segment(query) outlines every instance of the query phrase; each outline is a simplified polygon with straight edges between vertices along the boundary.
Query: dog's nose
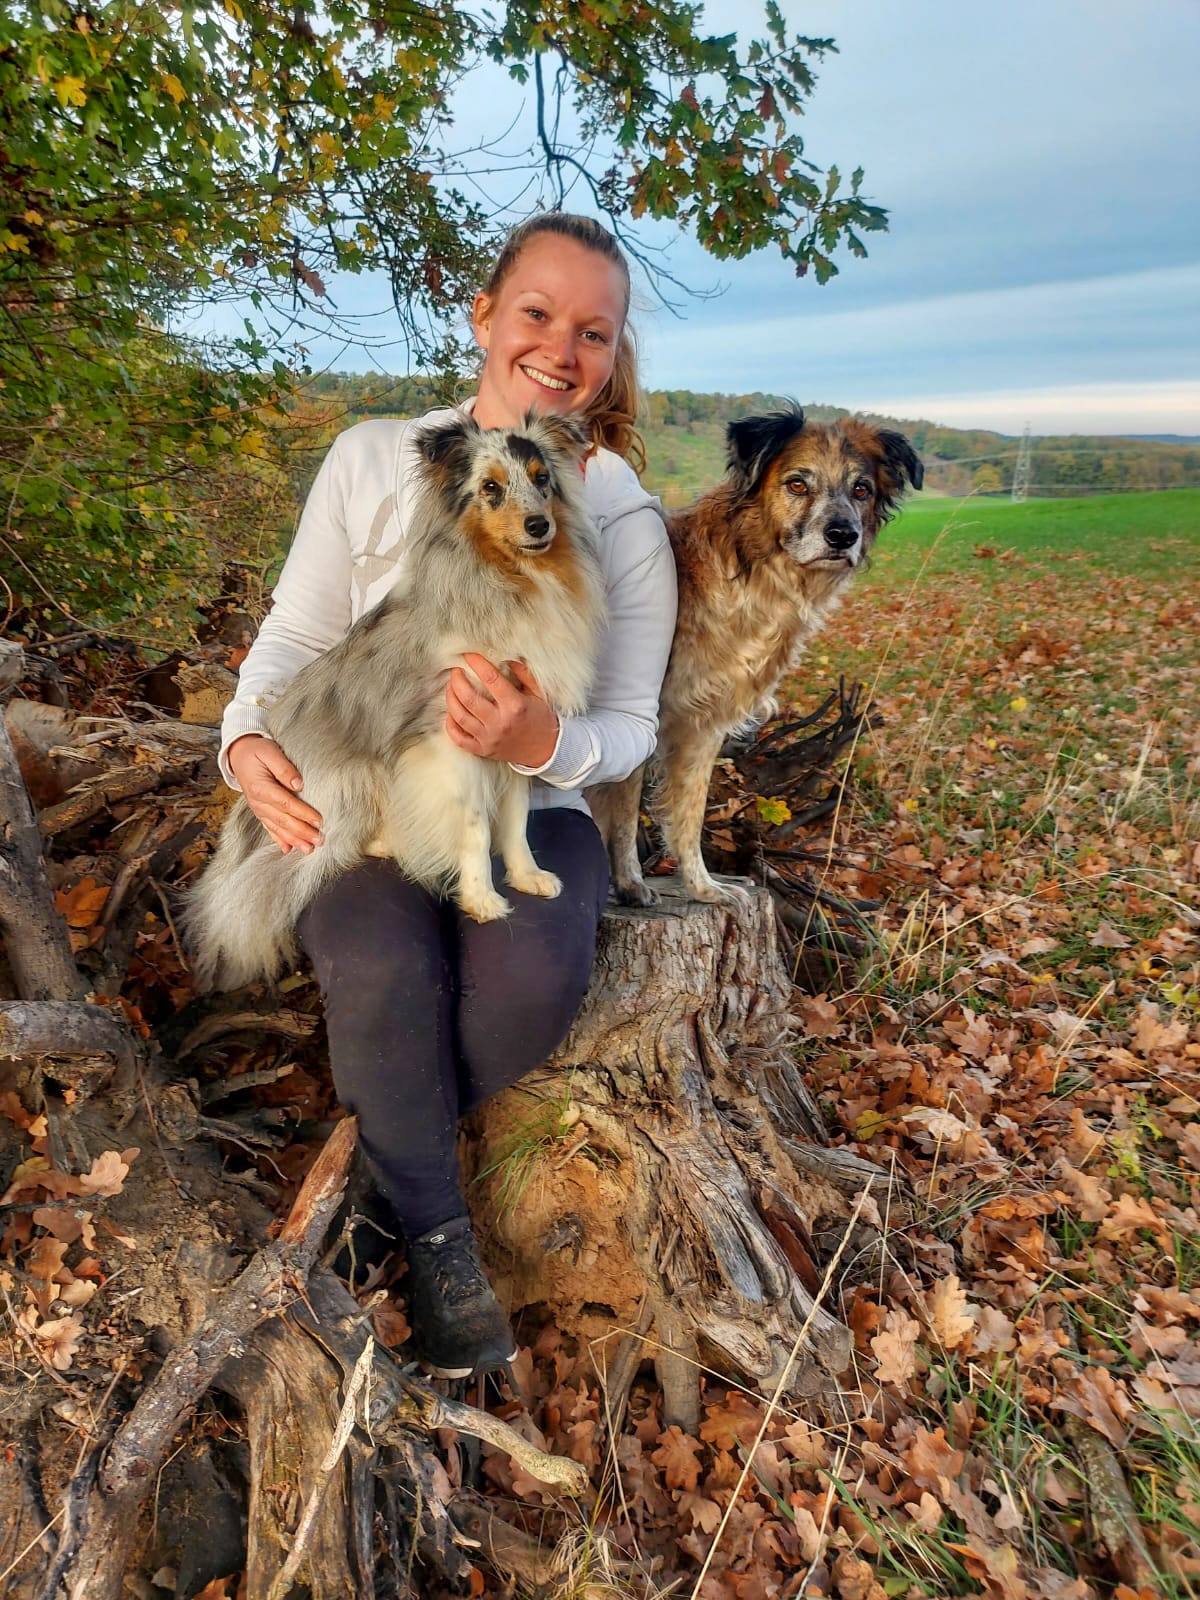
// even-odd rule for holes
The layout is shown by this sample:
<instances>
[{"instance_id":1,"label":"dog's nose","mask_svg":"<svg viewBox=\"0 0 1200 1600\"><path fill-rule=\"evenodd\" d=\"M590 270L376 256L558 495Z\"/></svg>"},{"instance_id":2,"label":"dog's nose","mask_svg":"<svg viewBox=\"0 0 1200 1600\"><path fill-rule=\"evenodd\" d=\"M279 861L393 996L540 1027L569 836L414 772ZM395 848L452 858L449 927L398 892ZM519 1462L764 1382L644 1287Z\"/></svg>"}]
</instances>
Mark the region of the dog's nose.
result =
<instances>
[{"instance_id":1,"label":"dog's nose","mask_svg":"<svg viewBox=\"0 0 1200 1600\"><path fill-rule=\"evenodd\" d=\"M549 530L549 519L543 515L531 515L525 518L524 526L526 533L535 538L543 538Z\"/></svg>"},{"instance_id":2,"label":"dog's nose","mask_svg":"<svg viewBox=\"0 0 1200 1600\"><path fill-rule=\"evenodd\" d=\"M825 531L826 540L830 547L836 550L848 550L857 543L859 536L858 530L848 522L836 522L830 524Z\"/></svg>"}]
</instances>

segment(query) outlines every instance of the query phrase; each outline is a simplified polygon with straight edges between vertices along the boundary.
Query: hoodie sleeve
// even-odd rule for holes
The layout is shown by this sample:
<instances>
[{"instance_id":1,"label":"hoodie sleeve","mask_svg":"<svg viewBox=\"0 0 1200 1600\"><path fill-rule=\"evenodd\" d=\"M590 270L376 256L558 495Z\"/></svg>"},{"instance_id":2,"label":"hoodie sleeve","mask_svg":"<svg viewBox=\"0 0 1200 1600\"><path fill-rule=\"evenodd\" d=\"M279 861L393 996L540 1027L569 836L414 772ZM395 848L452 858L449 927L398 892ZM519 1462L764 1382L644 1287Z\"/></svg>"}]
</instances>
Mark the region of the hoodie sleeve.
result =
<instances>
[{"instance_id":1,"label":"hoodie sleeve","mask_svg":"<svg viewBox=\"0 0 1200 1600\"><path fill-rule=\"evenodd\" d=\"M299 521L297 531L273 595L273 605L241 667L237 692L223 716L219 767L229 787L239 788L226 757L230 745L245 734L266 734L268 708L302 668L342 638L351 623L352 556L346 521L348 484L344 433L334 440L316 476Z\"/></svg>"},{"instance_id":2,"label":"hoodie sleeve","mask_svg":"<svg viewBox=\"0 0 1200 1600\"><path fill-rule=\"evenodd\" d=\"M641 490L631 470L621 463L620 495L607 494L608 512L597 511L606 570L609 619L600 651L596 683L587 713L562 719L557 747L542 768L515 768L556 788L567 790L623 779L650 757L657 739L659 694L672 643L676 612L676 573L674 559L657 501Z\"/></svg>"}]
</instances>

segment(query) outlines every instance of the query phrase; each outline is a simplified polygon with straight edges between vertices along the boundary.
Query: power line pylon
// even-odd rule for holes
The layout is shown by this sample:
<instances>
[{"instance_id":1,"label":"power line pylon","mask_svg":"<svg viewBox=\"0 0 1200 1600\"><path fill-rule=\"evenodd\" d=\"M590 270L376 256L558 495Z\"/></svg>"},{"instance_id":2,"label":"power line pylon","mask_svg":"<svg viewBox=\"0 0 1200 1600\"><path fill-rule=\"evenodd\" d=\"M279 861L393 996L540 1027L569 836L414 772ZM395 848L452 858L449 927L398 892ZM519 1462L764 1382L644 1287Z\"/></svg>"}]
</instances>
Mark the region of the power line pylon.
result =
<instances>
[{"instance_id":1,"label":"power line pylon","mask_svg":"<svg viewBox=\"0 0 1200 1600\"><path fill-rule=\"evenodd\" d=\"M1026 422L1013 477L1011 497L1013 503L1024 503L1027 498L1031 478L1032 448L1030 423Z\"/></svg>"}]
</instances>

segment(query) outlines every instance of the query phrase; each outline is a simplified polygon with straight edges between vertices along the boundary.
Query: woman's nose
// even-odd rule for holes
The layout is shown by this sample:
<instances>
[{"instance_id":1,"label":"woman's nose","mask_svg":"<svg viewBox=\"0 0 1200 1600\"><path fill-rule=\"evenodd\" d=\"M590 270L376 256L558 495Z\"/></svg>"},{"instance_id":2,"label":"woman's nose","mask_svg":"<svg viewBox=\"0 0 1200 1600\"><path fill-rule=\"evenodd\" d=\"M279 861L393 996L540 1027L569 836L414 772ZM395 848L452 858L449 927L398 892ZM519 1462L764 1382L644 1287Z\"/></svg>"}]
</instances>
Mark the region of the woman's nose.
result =
<instances>
[{"instance_id":1,"label":"woman's nose","mask_svg":"<svg viewBox=\"0 0 1200 1600\"><path fill-rule=\"evenodd\" d=\"M551 327L547 331L543 342L545 350L559 366L569 366L573 359L574 341L568 329Z\"/></svg>"}]
</instances>

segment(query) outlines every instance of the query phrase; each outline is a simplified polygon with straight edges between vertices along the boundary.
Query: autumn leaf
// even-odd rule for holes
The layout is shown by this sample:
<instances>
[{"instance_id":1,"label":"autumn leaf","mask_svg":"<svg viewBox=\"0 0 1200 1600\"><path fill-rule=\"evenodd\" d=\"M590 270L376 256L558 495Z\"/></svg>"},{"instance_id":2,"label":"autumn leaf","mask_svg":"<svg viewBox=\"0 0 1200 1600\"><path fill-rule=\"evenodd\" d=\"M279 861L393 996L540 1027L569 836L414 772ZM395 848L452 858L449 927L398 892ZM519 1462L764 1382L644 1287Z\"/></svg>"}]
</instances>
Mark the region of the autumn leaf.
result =
<instances>
[{"instance_id":1,"label":"autumn leaf","mask_svg":"<svg viewBox=\"0 0 1200 1600\"><path fill-rule=\"evenodd\" d=\"M762 1411L738 1391L730 1392L724 1403L706 1407L706 1419L700 1426L701 1439L720 1450L733 1450L739 1443L750 1446L756 1437L762 1422Z\"/></svg>"},{"instance_id":2,"label":"autumn leaf","mask_svg":"<svg viewBox=\"0 0 1200 1600\"><path fill-rule=\"evenodd\" d=\"M1103 1220L1107 1215L1113 1200L1112 1192L1097 1179L1071 1165L1063 1158L1058 1164L1057 1170L1066 1192L1064 1198L1084 1221L1095 1222Z\"/></svg>"},{"instance_id":3,"label":"autumn leaf","mask_svg":"<svg viewBox=\"0 0 1200 1600\"><path fill-rule=\"evenodd\" d=\"M58 890L55 895L56 908L63 916L69 928L81 931L91 929L98 921L110 891L107 885L98 885L94 877L86 876L70 891Z\"/></svg>"},{"instance_id":4,"label":"autumn leaf","mask_svg":"<svg viewBox=\"0 0 1200 1600\"><path fill-rule=\"evenodd\" d=\"M120 1193L133 1161L141 1154L137 1147L120 1152L109 1150L96 1157L89 1172L76 1180L80 1194L92 1194L110 1197Z\"/></svg>"},{"instance_id":5,"label":"autumn leaf","mask_svg":"<svg viewBox=\"0 0 1200 1600\"><path fill-rule=\"evenodd\" d=\"M916 1342L920 1333L920 1325L899 1308L894 1307L886 1314L883 1330L869 1342L877 1360L876 1378L881 1383L904 1387L915 1374L917 1369Z\"/></svg>"},{"instance_id":6,"label":"autumn leaf","mask_svg":"<svg viewBox=\"0 0 1200 1600\"><path fill-rule=\"evenodd\" d=\"M707 1534L714 1533L721 1520L722 1511L717 1502L700 1494L686 1491L680 1495L678 1504L681 1511L689 1517L692 1525Z\"/></svg>"},{"instance_id":7,"label":"autumn leaf","mask_svg":"<svg viewBox=\"0 0 1200 1600\"><path fill-rule=\"evenodd\" d=\"M1130 947L1131 941L1110 923L1106 921L1101 921L1094 932L1089 936L1088 942L1093 948L1104 949L1122 949Z\"/></svg>"},{"instance_id":8,"label":"autumn leaf","mask_svg":"<svg viewBox=\"0 0 1200 1600\"><path fill-rule=\"evenodd\" d=\"M756 804L757 813L761 820L772 825L779 825L791 819L792 813L786 802L778 798L770 798L756 797Z\"/></svg>"},{"instance_id":9,"label":"autumn leaf","mask_svg":"<svg viewBox=\"0 0 1200 1600\"><path fill-rule=\"evenodd\" d=\"M71 1316L42 1322L34 1328L34 1336L38 1342L49 1346L47 1353L51 1364L58 1372L70 1369L74 1354L83 1336L83 1324L80 1318Z\"/></svg>"},{"instance_id":10,"label":"autumn leaf","mask_svg":"<svg viewBox=\"0 0 1200 1600\"><path fill-rule=\"evenodd\" d=\"M699 1478L700 1464L696 1457L703 1448L700 1442L673 1424L660 1437L659 1447L649 1456L653 1463L662 1468L667 1488L695 1491Z\"/></svg>"},{"instance_id":11,"label":"autumn leaf","mask_svg":"<svg viewBox=\"0 0 1200 1600\"><path fill-rule=\"evenodd\" d=\"M961 1286L957 1275L953 1274L937 1282L927 1300L928 1311L931 1328L942 1346L948 1350L956 1349L975 1329L975 1319L968 1308L966 1292Z\"/></svg>"}]
</instances>

